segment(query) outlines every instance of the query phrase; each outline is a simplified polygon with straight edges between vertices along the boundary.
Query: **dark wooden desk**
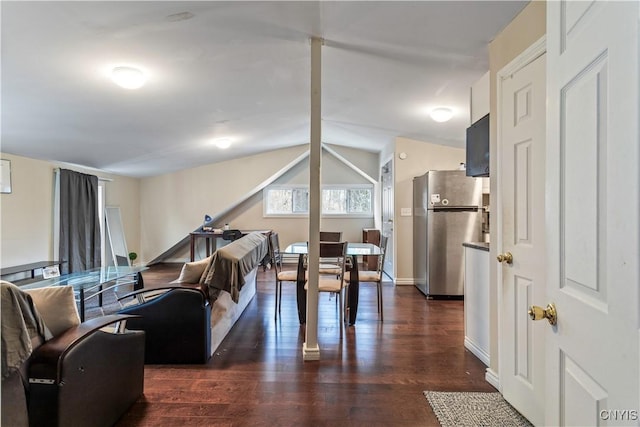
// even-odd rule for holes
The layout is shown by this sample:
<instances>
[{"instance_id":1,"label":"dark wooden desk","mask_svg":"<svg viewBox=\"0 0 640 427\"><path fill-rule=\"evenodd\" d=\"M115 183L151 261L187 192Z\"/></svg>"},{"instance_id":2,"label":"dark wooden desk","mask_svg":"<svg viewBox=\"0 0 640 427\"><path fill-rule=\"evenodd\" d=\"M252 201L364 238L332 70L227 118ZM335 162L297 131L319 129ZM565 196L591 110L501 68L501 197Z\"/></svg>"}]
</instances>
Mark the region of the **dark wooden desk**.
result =
<instances>
[{"instance_id":1,"label":"dark wooden desk","mask_svg":"<svg viewBox=\"0 0 640 427\"><path fill-rule=\"evenodd\" d=\"M206 257L209 257L216 249L216 238L222 238L223 230L217 230L215 231L197 231L190 233L190 261L194 262L195 258L195 245L197 239L205 239L206 253ZM268 236L273 230L240 230L244 236L252 232L260 232Z\"/></svg>"},{"instance_id":2,"label":"dark wooden desk","mask_svg":"<svg viewBox=\"0 0 640 427\"><path fill-rule=\"evenodd\" d=\"M196 240L200 238L205 238L206 256L210 256L211 252L211 244L213 241L213 247L215 250L215 238L222 238L222 232L206 231L197 231L190 233L190 261L194 261L195 249Z\"/></svg>"},{"instance_id":3,"label":"dark wooden desk","mask_svg":"<svg viewBox=\"0 0 640 427\"><path fill-rule=\"evenodd\" d=\"M0 277L31 271L31 278L35 278L35 272L36 270L51 266L58 265L59 267L67 261L41 261L37 262L2 268L0 270Z\"/></svg>"}]
</instances>

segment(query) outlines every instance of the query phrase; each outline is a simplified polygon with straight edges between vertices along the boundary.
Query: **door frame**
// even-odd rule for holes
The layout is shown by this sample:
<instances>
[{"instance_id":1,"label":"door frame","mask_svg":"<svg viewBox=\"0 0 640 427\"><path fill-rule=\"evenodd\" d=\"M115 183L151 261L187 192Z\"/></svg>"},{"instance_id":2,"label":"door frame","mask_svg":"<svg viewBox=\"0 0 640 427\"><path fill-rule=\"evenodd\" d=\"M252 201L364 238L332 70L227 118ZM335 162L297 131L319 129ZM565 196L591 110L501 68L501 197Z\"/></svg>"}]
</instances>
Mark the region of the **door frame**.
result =
<instances>
[{"instance_id":1,"label":"door frame","mask_svg":"<svg viewBox=\"0 0 640 427\"><path fill-rule=\"evenodd\" d=\"M385 172L383 172L385 166L389 164L391 165L391 204L392 220L395 220L395 204L394 200L395 194L395 167L394 156L392 155L385 161L381 161L379 168L380 173L379 188L376 193L380 201L379 206L379 216L377 216L377 221L376 228L380 229L381 238L384 234L384 199L383 195L384 191L384 186L382 177ZM387 243L385 263L382 268L383 276L387 275L395 285L396 272L395 269L396 250L395 231L392 224L392 230L391 235ZM389 269L384 268L388 265Z\"/></svg>"},{"instance_id":2,"label":"door frame","mask_svg":"<svg viewBox=\"0 0 640 427\"><path fill-rule=\"evenodd\" d=\"M492 196L491 205L496 207L491 214L496 216L497 231L496 239L492 238L492 245L496 246L496 253L503 253L502 241L503 237L503 222L501 205L503 201L502 190L502 162L501 155L503 142L502 127L503 122L502 113L504 109L502 105L503 84L506 79L538 58L546 53L546 35L544 35L531 45L510 62L497 72L496 77L497 86L496 131L496 156L497 188L495 201ZM487 367L486 380L502 393L502 384L499 379L505 376L503 357L505 347L503 343L504 331L503 325L504 315L502 311L503 279L502 268L497 268L497 263L490 260L492 268L496 270L497 300L498 354L498 373Z\"/></svg>"}]
</instances>

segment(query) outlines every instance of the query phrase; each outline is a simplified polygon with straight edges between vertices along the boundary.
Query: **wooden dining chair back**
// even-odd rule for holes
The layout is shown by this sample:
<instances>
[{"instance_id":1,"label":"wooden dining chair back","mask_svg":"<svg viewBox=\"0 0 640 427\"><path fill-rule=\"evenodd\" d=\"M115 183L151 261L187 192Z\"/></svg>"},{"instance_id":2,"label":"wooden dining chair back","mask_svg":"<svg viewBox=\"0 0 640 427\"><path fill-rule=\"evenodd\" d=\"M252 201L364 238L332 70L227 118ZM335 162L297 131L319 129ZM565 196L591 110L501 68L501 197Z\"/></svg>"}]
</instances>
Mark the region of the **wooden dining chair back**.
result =
<instances>
[{"instance_id":1,"label":"wooden dining chair back","mask_svg":"<svg viewBox=\"0 0 640 427\"><path fill-rule=\"evenodd\" d=\"M341 242L342 240L342 232L326 231L320 231L319 234L319 240L322 242Z\"/></svg>"},{"instance_id":2,"label":"wooden dining chair back","mask_svg":"<svg viewBox=\"0 0 640 427\"><path fill-rule=\"evenodd\" d=\"M282 290L282 282L292 282L295 284L297 280L297 270L283 270L283 255L280 249L278 232L272 232L269 237L270 246L269 247L271 262L274 269L276 282L275 293L275 301L274 318L276 320L281 310Z\"/></svg>"},{"instance_id":3,"label":"wooden dining chair back","mask_svg":"<svg viewBox=\"0 0 640 427\"><path fill-rule=\"evenodd\" d=\"M382 322L383 320L383 305L382 282L384 274L383 270L384 266L385 257L388 238L387 236L381 236L380 245L381 254L377 256L377 266L376 270L358 270L358 278L360 285L364 282L369 283L375 283L377 288L377 297L378 313ZM350 281L350 272L345 272L345 281Z\"/></svg>"},{"instance_id":4,"label":"wooden dining chair back","mask_svg":"<svg viewBox=\"0 0 640 427\"><path fill-rule=\"evenodd\" d=\"M343 334L345 305L343 303L343 290L348 283L344 281L347 242L320 242L319 255L320 265L329 260L337 266L337 271L333 271L327 274L320 272L318 280L318 291L322 293L331 293L338 296L340 337L342 340Z\"/></svg>"},{"instance_id":5,"label":"wooden dining chair back","mask_svg":"<svg viewBox=\"0 0 640 427\"><path fill-rule=\"evenodd\" d=\"M319 231L320 242L342 242L342 232L324 231ZM320 271L320 274L335 274L336 276L340 273L340 269L339 265L328 260L328 262L321 262L319 267Z\"/></svg>"}]
</instances>

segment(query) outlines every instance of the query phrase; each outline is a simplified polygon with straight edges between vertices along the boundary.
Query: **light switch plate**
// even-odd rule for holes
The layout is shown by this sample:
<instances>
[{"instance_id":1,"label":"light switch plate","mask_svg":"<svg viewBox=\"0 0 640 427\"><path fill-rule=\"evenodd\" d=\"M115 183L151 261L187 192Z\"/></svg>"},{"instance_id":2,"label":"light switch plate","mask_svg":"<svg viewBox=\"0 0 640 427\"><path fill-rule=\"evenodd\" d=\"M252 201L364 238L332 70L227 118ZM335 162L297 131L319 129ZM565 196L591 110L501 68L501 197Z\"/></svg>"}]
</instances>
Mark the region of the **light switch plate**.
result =
<instances>
[{"instance_id":1,"label":"light switch plate","mask_svg":"<svg viewBox=\"0 0 640 427\"><path fill-rule=\"evenodd\" d=\"M412 214L412 208L401 208L401 216L411 216Z\"/></svg>"}]
</instances>

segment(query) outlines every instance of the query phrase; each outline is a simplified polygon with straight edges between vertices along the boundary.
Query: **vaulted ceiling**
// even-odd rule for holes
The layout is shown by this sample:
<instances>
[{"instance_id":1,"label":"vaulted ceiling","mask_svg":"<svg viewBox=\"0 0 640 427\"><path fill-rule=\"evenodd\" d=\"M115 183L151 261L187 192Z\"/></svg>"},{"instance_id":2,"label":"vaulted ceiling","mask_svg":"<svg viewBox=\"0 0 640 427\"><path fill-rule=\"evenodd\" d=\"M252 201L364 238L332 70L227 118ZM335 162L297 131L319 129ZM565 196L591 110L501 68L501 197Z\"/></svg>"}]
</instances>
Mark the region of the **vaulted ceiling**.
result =
<instances>
[{"instance_id":1,"label":"vaulted ceiling","mask_svg":"<svg viewBox=\"0 0 640 427\"><path fill-rule=\"evenodd\" d=\"M377 151L399 136L463 148L466 128L469 124L469 86L488 70L488 43L526 5L526 1L362 2L125 1L115 2L76 1L62 2L2 1L1 6L1 151L8 153L87 166L129 176L150 176L284 147L308 143L310 115L310 36L322 37L322 140L327 143ZM136 66L149 77L143 88L128 91L113 84L108 75L113 66ZM454 119L440 124L428 118L428 111L442 105L454 109ZM228 138L231 146L223 151L212 144L213 139Z\"/></svg>"}]
</instances>

